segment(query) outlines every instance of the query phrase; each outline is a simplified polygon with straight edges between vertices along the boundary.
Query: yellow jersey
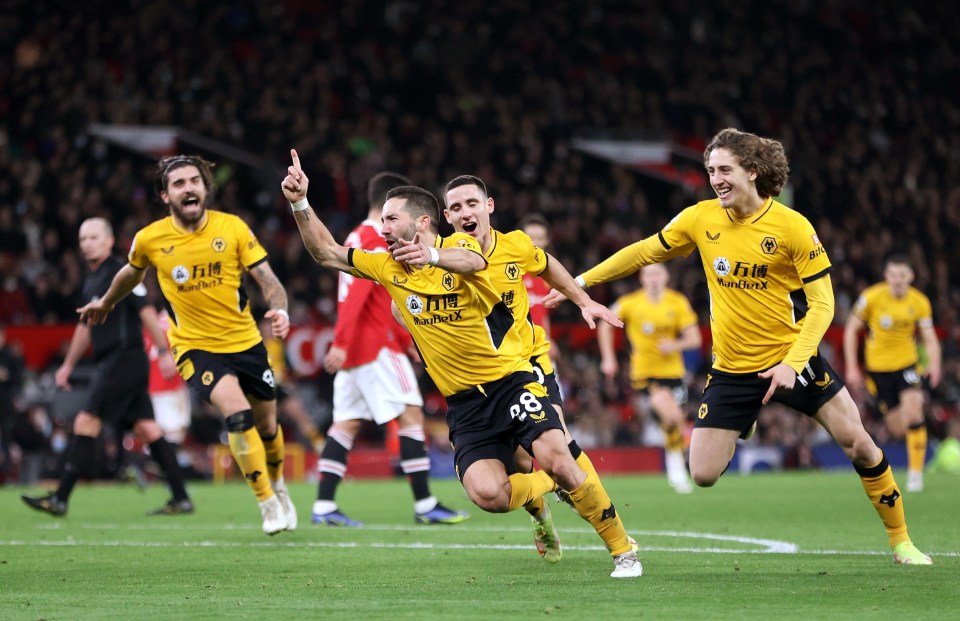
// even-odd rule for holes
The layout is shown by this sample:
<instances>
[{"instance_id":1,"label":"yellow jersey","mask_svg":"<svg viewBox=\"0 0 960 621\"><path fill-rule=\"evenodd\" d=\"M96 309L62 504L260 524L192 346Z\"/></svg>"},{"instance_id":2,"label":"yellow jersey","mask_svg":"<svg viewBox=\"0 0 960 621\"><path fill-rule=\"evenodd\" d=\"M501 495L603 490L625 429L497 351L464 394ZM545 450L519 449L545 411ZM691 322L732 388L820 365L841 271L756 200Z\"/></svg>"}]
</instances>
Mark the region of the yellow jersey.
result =
<instances>
[{"instance_id":1,"label":"yellow jersey","mask_svg":"<svg viewBox=\"0 0 960 621\"><path fill-rule=\"evenodd\" d=\"M134 267L142 270L154 265L170 318L168 337L174 358L178 359L184 352L197 349L215 353L234 353L247 350L262 340L251 312L249 301L242 285L242 273L267 259L267 254L250 228L237 216L207 209L207 222L194 233L179 229L170 216L157 221L140 230L135 236L128 255L128 262Z\"/></svg>"},{"instance_id":2,"label":"yellow jersey","mask_svg":"<svg viewBox=\"0 0 960 621\"><path fill-rule=\"evenodd\" d=\"M918 353L915 339L918 327L933 327L932 310L929 298L917 289L910 287L902 298L894 298L887 283L878 283L863 291L854 305L853 313L867 325L867 334L864 353L866 370L873 372L886 372L899 371L918 363Z\"/></svg>"},{"instance_id":3,"label":"yellow jersey","mask_svg":"<svg viewBox=\"0 0 960 621\"><path fill-rule=\"evenodd\" d=\"M801 330L808 306L802 285L827 276L832 268L827 254L810 222L802 215L769 197L758 212L742 221L722 207L718 199L706 200L686 208L655 236L627 247L582 275L587 286L621 277L648 264L691 253L697 248L706 275L710 297L710 318L713 343L713 366L718 370L733 373L757 372L783 362Z\"/></svg>"},{"instance_id":4,"label":"yellow jersey","mask_svg":"<svg viewBox=\"0 0 960 621\"><path fill-rule=\"evenodd\" d=\"M550 351L550 343L542 326L534 324L530 315L529 297L522 277L528 273L538 276L546 269L548 260L545 252L534 244L528 234L518 230L507 233L491 230L491 246L485 254L488 263L487 274L492 284L500 293L502 301L510 309L524 344L525 357L529 359L541 356ZM543 371L548 374L553 371L548 356L543 356L548 367Z\"/></svg>"},{"instance_id":5,"label":"yellow jersey","mask_svg":"<svg viewBox=\"0 0 960 621\"><path fill-rule=\"evenodd\" d=\"M682 379L685 373L682 352L661 353L658 344L663 339L676 339L684 329L697 324L698 319L686 297L673 289L666 289L658 302L651 301L646 292L640 289L618 299L610 308L624 321L626 335L631 347L630 377L633 385L643 388L648 378L669 379Z\"/></svg>"},{"instance_id":6,"label":"yellow jersey","mask_svg":"<svg viewBox=\"0 0 960 621\"><path fill-rule=\"evenodd\" d=\"M353 275L379 282L388 292L398 308L423 360L426 370L442 394L448 396L477 387L521 370L532 372L532 366L524 355L524 345L510 310L503 302L500 293L490 281L486 269L472 274L455 274L434 266L414 267L398 262L388 253L351 248L347 253ZM467 234L457 233L447 238L438 237L436 245L443 248L464 248L482 254L478 242Z\"/></svg>"}]
</instances>

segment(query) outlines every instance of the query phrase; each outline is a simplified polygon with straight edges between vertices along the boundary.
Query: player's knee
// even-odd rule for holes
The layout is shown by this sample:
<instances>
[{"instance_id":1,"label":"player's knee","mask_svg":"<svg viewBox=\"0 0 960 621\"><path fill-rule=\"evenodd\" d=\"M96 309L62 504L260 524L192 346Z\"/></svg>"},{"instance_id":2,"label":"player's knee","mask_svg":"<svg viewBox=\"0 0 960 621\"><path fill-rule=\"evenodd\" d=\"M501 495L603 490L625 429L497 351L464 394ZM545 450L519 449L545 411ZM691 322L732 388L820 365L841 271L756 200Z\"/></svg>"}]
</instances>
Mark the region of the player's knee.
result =
<instances>
[{"instance_id":1,"label":"player's knee","mask_svg":"<svg viewBox=\"0 0 960 621\"><path fill-rule=\"evenodd\" d=\"M242 433L254 427L254 417L252 411L247 409L225 417L225 422L228 432L233 433Z\"/></svg>"},{"instance_id":2,"label":"player's knee","mask_svg":"<svg viewBox=\"0 0 960 621\"><path fill-rule=\"evenodd\" d=\"M139 420L134 424L133 429L134 433L139 437L141 441L147 444L151 444L157 440L162 436L162 431L157 423L152 420Z\"/></svg>"},{"instance_id":3,"label":"player's knee","mask_svg":"<svg viewBox=\"0 0 960 621\"><path fill-rule=\"evenodd\" d=\"M100 419L91 413L85 411L81 411L75 416L73 428L75 434L84 436L95 437L99 435L102 425Z\"/></svg>"},{"instance_id":4,"label":"player's knee","mask_svg":"<svg viewBox=\"0 0 960 621\"><path fill-rule=\"evenodd\" d=\"M509 492L505 487L489 484L493 482L483 482L466 488L467 493L472 502L477 506L486 512L499 513L509 512L510 496Z\"/></svg>"},{"instance_id":5,"label":"player's knee","mask_svg":"<svg viewBox=\"0 0 960 621\"><path fill-rule=\"evenodd\" d=\"M717 482L725 470L725 468L720 470L710 467L697 466L692 463L690 465L690 475L695 485L702 488L711 487Z\"/></svg>"}]
</instances>

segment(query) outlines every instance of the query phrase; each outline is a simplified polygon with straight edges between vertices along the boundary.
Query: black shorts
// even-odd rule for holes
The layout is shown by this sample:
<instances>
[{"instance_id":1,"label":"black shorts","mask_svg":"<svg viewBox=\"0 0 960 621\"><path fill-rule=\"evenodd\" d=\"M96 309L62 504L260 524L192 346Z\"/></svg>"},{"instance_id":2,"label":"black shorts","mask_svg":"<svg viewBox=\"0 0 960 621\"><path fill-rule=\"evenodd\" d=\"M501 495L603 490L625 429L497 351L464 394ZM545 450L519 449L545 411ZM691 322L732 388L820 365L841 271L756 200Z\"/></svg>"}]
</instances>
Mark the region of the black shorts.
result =
<instances>
[{"instance_id":1,"label":"black shorts","mask_svg":"<svg viewBox=\"0 0 960 621\"><path fill-rule=\"evenodd\" d=\"M149 373L149 363L146 353L141 349L130 349L114 351L98 362L93 380L84 410L97 416L101 421L115 425L121 429L130 428L137 420L154 420L154 413L148 391Z\"/></svg>"},{"instance_id":2,"label":"black shorts","mask_svg":"<svg viewBox=\"0 0 960 621\"><path fill-rule=\"evenodd\" d=\"M922 379L915 366L911 366L900 370L891 372L867 372L868 378L866 384L869 392L876 402L877 408L884 414L900 405L900 395L902 391L913 388L922 388Z\"/></svg>"},{"instance_id":3,"label":"black shorts","mask_svg":"<svg viewBox=\"0 0 960 621\"><path fill-rule=\"evenodd\" d=\"M509 474L515 473L514 454L517 446L521 446L532 455L532 443L544 432L551 429L563 430L559 416L533 372L518 371L502 379L447 397L448 410L446 416L450 441L454 448L454 464L461 481L468 467L477 461L485 459L497 459L504 464Z\"/></svg>"},{"instance_id":4,"label":"black shorts","mask_svg":"<svg viewBox=\"0 0 960 621\"><path fill-rule=\"evenodd\" d=\"M542 364L538 363L537 358L531 358L530 361L533 367L533 371L536 376L538 381L546 388L550 402L558 407L563 408L563 401L555 370L545 374Z\"/></svg>"},{"instance_id":5,"label":"black shorts","mask_svg":"<svg viewBox=\"0 0 960 621\"><path fill-rule=\"evenodd\" d=\"M652 389L663 388L670 391L677 405L684 405L689 398L688 389L683 379L673 378L649 378L634 383L633 387L638 394L649 395Z\"/></svg>"},{"instance_id":6,"label":"black shorts","mask_svg":"<svg viewBox=\"0 0 960 621\"><path fill-rule=\"evenodd\" d=\"M266 347L261 342L247 350L235 353L213 353L201 350L190 350L181 355L177 362L178 369L182 377L201 399L209 403L212 390L219 380L226 375L236 375L243 393L262 401L271 401L276 399L276 384L272 369L269 364Z\"/></svg>"},{"instance_id":7,"label":"black shorts","mask_svg":"<svg viewBox=\"0 0 960 621\"><path fill-rule=\"evenodd\" d=\"M738 431L742 434L748 431L757 419L764 397L770 386L770 380L758 377L757 373L733 374L711 369L705 386L703 398L694 427L718 428ZM809 416L815 415L821 407L844 388L843 380L819 353L810 359L806 367L798 376L793 390L774 393L772 400L789 406Z\"/></svg>"}]
</instances>

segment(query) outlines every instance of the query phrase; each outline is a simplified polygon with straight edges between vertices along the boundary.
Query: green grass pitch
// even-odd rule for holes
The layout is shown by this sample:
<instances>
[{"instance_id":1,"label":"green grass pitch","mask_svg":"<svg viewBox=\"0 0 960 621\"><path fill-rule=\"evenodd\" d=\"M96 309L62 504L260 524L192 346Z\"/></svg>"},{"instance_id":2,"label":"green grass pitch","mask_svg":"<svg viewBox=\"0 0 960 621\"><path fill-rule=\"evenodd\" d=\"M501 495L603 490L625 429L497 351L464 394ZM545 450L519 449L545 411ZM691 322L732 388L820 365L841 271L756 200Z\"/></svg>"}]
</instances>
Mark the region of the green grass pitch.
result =
<instances>
[{"instance_id":1,"label":"green grass pitch","mask_svg":"<svg viewBox=\"0 0 960 621\"><path fill-rule=\"evenodd\" d=\"M192 485L197 512L189 516L145 517L143 512L167 500L164 486L155 483L144 493L129 485L78 486L66 518L53 518L30 510L19 501L20 489L0 489L0 619L34 620L131 619L393 620L608 619L958 619L960 613L960 477L928 474L925 492L905 495L909 528L916 545L935 557L933 567L896 566L891 560L884 531L856 476L849 473L786 473L723 477L716 487L680 497L657 476L608 476L603 479L629 530L639 540L645 575L635 580L611 580L612 562L592 529L565 506L548 497L565 546L562 562L549 566L536 555L526 513L485 514L470 505L456 480L433 481L434 493L448 505L469 510L472 518L456 526L416 526L409 489L404 481L347 481L337 493L341 509L366 524L363 529L337 529L310 525L314 485L290 485L301 518L299 530L269 538L260 532L260 517L252 493L241 483Z\"/></svg>"}]
</instances>

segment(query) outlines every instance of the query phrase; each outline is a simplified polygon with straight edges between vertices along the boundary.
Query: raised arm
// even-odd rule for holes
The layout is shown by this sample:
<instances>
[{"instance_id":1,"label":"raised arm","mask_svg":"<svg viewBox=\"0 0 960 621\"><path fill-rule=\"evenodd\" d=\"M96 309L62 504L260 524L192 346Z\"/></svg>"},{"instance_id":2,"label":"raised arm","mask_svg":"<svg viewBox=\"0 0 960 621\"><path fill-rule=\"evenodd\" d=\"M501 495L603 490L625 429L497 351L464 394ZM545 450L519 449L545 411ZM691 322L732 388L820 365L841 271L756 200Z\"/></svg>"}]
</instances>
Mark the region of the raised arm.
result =
<instances>
[{"instance_id":1,"label":"raised arm","mask_svg":"<svg viewBox=\"0 0 960 621\"><path fill-rule=\"evenodd\" d=\"M117 272L107 292L99 299L91 302L76 310L80 315L80 321L92 325L98 325L103 323L116 304L130 293L136 287L142 283L146 273L146 269L139 269L128 263Z\"/></svg>"},{"instance_id":2,"label":"raised arm","mask_svg":"<svg viewBox=\"0 0 960 621\"><path fill-rule=\"evenodd\" d=\"M327 228L313 211L307 200L307 192L309 180L301 168L299 157L295 149L291 149L292 165L288 167L288 173L282 182L281 187L286 198L291 204L295 220L306 248L313 258L322 266L349 273L352 269L348 262L348 249L336 242Z\"/></svg>"}]
</instances>

